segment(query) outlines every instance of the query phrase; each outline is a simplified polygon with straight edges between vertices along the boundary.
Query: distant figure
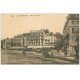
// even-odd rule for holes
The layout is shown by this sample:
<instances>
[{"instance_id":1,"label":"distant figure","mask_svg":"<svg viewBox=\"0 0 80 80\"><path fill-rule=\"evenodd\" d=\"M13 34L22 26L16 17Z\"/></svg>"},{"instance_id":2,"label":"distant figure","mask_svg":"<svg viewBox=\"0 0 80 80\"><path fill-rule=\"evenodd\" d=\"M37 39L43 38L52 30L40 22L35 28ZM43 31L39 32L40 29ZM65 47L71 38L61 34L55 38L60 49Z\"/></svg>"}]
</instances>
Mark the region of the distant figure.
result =
<instances>
[{"instance_id":1,"label":"distant figure","mask_svg":"<svg viewBox=\"0 0 80 80\"><path fill-rule=\"evenodd\" d=\"M53 53L51 51L51 58L53 58Z\"/></svg>"},{"instance_id":2,"label":"distant figure","mask_svg":"<svg viewBox=\"0 0 80 80\"><path fill-rule=\"evenodd\" d=\"M75 56L75 60L79 60L79 35L76 35L76 41L75 39L76 44L74 45L74 49L76 53Z\"/></svg>"},{"instance_id":3,"label":"distant figure","mask_svg":"<svg viewBox=\"0 0 80 80\"><path fill-rule=\"evenodd\" d=\"M49 58L50 58L50 56L48 52L49 51L43 51L42 54L44 57Z\"/></svg>"},{"instance_id":4,"label":"distant figure","mask_svg":"<svg viewBox=\"0 0 80 80\"><path fill-rule=\"evenodd\" d=\"M53 57L53 52L50 50L49 54L52 59Z\"/></svg>"},{"instance_id":5,"label":"distant figure","mask_svg":"<svg viewBox=\"0 0 80 80\"><path fill-rule=\"evenodd\" d=\"M75 60L79 60L79 44L77 43L74 47L75 52L76 52L75 56Z\"/></svg>"},{"instance_id":6,"label":"distant figure","mask_svg":"<svg viewBox=\"0 0 80 80\"><path fill-rule=\"evenodd\" d=\"M23 51L23 55L26 55L27 46L25 47L24 45Z\"/></svg>"},{"instance_id":7,"label":"distant figure","mask_svg":"<svg viewBox=\"0 0 80 80\"><path fill-rule=\"evenodd\" d=\"M67 45L65 45L64 48L64 55L67 56Z\"/></svg>"}]
</instances>

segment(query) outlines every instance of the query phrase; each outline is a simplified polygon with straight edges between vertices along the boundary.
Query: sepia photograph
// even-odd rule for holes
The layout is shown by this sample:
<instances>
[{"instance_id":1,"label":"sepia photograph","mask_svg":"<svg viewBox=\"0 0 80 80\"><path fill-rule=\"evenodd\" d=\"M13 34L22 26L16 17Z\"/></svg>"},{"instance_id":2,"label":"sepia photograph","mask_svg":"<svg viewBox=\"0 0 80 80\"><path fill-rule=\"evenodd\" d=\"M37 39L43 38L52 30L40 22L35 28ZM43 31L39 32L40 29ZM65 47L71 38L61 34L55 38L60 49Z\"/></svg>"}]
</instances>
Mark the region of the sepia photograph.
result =
<instances>
[{"instance_id":1,"label":"sepia photograph","mask_svg":"<svg viewBox=\"0 0 80 80\"><path fill-rule=\"evenodd\" d=\"M1 64L79 64L79 14L75 13L67 14L69 13L3 13L0 15L1 17Z\"/></svg>"}]
</instances>

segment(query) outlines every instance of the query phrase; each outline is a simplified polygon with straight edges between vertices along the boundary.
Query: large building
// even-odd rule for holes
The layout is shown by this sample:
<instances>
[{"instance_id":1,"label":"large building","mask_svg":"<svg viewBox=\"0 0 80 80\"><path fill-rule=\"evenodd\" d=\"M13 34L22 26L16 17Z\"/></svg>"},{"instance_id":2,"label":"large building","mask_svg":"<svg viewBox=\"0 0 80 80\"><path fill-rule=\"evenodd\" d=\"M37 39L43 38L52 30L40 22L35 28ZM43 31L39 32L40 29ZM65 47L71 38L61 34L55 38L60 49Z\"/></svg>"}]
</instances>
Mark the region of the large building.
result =
<instances>
[{"instance_id":1,"label":"large building","mask_svg":"<svg viewBox=\"0 0 80 80\"><path fill-rule=\"evenodd\" d=\"M7 38L1 41L1 48L6 49L8 49L12 47L13 39L14 38Z\"/></svg>"},{"instance_id":2,"label":"large building","mask_svg":"<svg viewBox=\"0 0 80 80\"><path fill-rule=\"evenodd\" d=\"M7 47L5 48L16 47L21 47L26 46L24 47L29 46L35 46L33 47L40 46L53 46L54 38L53 34L51 31L50 33L48 29L42 29L40 30L30 30L30 32L28 33L20 34L15 36L11 39L8 38L7 40L6 38L4 43L6 44L3 44Z\"/></svg>"},{"instance_id":3,"label":"large building","mask_svg":"<svg viewBox=\"0 0 80 80\"><path fill-rule=\"evenodd\" d=\"M47 30L49 29L42 29L40 30L30 30L30 33L24 34L24 45L27 46L51 46L52 42L53 44L54 39L53 35Z\"/></svg>"},{"instance_id":4,"label":"large building","mask_svg":"<svg viewBox=\"0 0 80 80\"><path fill-rule=\"evenodd\" d=\"M44 45L47 46L53 46L54 44L54 36L52 32L51 33L47 33L44 37Z\"/></svg>"},{"instance_id":5,"label":"large building","mask_svg":"<svg viewBox=\"0 0 80 80\"><path fill-rule=\"evenodd\" d=\"M30 46L43 46L44 44L44 40L45 32L42 28L41 30L31 30L30 33Z\"/></svg>"},{"instance_id":6,"label":"large building","mask_svg":"<svg viewBox=\"0 0 80 80\"><path fill-rule=\"evenodd\" d=\"M13 37L13 42L12 40L13 44L12 46L15 47L19 47L23 45L23 34L18 34L20 35L17 35Z\"/></svg>"},{"instance_id":7,"label":"large building","mask_svg":"<svg viewBox=\"0 0 80 80\"><path fill-rule=\"evenodd\" d=\"M74 44L75 46L77 41L78 43L79 39L79 14L68 14L67 18L63 31L64 44L67 45L67 50L73 51L74 49Z\"/></svg>"}]
</instances>

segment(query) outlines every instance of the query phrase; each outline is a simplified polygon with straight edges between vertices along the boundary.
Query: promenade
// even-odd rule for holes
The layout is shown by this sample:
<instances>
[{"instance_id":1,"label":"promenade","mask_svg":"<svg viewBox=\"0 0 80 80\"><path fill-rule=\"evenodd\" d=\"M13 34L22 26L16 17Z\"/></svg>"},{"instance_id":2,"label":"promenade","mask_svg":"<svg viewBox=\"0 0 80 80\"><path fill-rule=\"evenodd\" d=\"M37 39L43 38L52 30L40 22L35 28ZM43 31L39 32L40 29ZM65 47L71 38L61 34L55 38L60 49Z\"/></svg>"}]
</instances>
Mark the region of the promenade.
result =
<instances>
[{"instance_id":1,"label":"promenade","mask_svg":"<svg viewBox=\"0 0 80 80\"><path fill-rule=\"evenodd\" d=\"M74 58L72 57L64 57L64 55L58 54L57 53L53 55L53 58L49 58L43 57L41 53L32 52L28 51L26 51L26 56L25 54L24 56L22 51L12 50L0 50L2 51L1 54L1 64L78 64L79 62L74 60Z\"/></svg>"}]
</instances>

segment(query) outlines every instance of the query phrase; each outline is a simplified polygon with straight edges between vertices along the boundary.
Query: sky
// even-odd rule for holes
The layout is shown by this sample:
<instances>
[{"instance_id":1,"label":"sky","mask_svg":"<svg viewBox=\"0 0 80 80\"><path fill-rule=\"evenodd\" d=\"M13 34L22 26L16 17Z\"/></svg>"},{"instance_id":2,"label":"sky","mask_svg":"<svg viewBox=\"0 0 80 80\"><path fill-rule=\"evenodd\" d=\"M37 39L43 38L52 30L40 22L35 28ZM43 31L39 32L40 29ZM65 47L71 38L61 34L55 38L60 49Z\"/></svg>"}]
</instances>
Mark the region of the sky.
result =
<instances>
[{"instance_id":1,"label":"sky","mask_svg":"<svg viewBox=\"0 0 80 80\"><path fill-rule=\"evenodd\" d=\"M54 33L58 32L62 33L63 32L63 28L66 21L66 18L68 14L58 13L39 13L41 14L37 13L36 14L34 13L30 13L26 14L28 13L23 14L15 13L11 14L13 13L4 13L6 14L1 14L1 29L2 37L0 38L4 39L7 38L11 38L15 36L16 35L24 33L27 33L31 31L29 30L36 30L45 29L49 29L49 31Z\"/></svg>"}]
</instances>

